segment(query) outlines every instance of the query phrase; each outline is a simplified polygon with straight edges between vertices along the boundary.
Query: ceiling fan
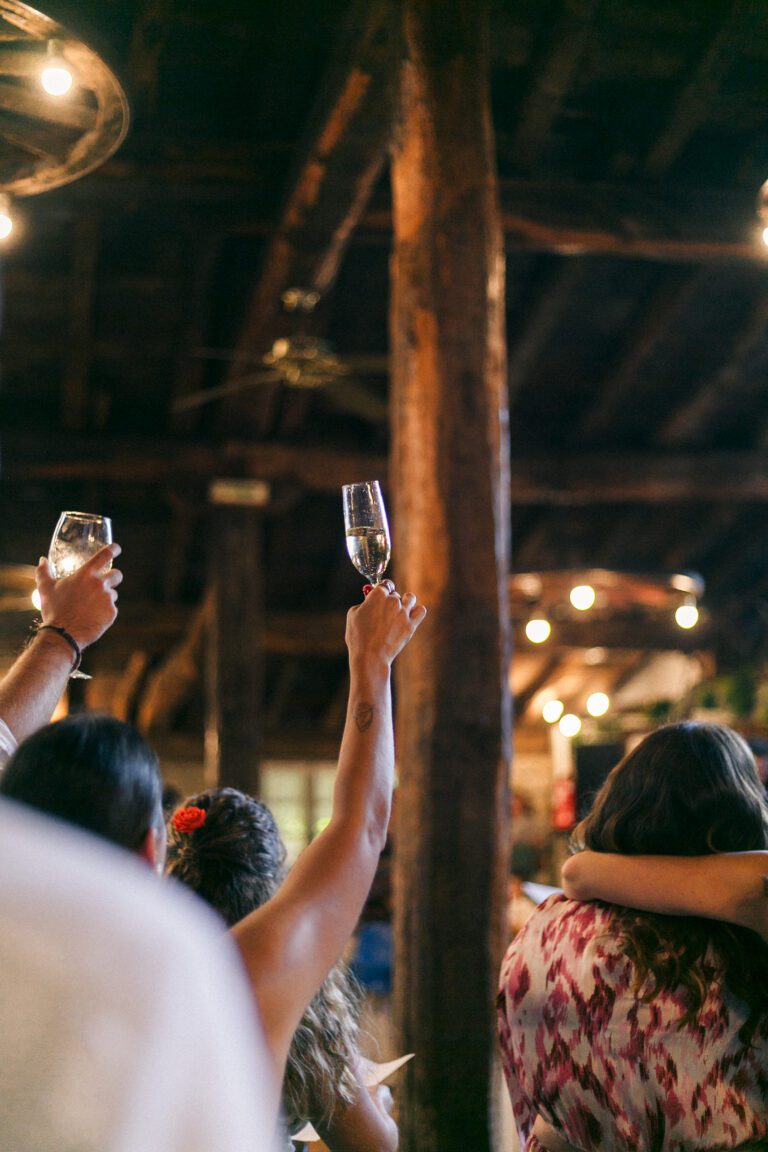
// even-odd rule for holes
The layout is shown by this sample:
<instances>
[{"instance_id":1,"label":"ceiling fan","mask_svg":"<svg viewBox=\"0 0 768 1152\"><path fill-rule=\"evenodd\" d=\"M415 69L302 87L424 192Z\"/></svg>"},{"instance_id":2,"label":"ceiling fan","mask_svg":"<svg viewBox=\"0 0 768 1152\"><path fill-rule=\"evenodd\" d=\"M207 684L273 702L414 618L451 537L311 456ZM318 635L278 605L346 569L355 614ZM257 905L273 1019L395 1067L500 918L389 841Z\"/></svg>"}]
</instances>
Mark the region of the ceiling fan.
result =
<instances>
[{"instance_id":1,"label":"ceiling fan","mask_svg":"<svg viewBox=\"0 0 768 1152\"><path fill-rule=\"evenodd\" d=\"M306 331L306 320L319 302L320 294L312 289L292 288L283 293L282 301L285 311L298 317L293 332L275 340L267 352L251 361L255 367L238 378L224 384L177 397L171 405L174 412L185 412L227 396L236 395L262 385L281 384L289 388L310 391L322 391L324 398L336 408L377 424L387 419L387 401L356 377L355 373L386 373L388 360L380 356L340 357L329 342ZM235 351L205 347L196 349L193 355L197 358L226 361L243 360Z\"/></svg>"}]
</instances>

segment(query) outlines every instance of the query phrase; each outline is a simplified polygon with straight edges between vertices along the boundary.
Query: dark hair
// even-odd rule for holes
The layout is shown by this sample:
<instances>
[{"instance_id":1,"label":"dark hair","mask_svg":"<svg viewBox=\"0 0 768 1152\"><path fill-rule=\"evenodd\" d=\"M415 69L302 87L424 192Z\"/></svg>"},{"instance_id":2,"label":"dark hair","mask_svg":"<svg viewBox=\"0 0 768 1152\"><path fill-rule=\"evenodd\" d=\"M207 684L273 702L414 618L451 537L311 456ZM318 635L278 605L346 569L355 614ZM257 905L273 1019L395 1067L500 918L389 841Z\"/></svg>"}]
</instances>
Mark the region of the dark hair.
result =
<instances>
[{"instance_id":1,"label":"dark hair","mask_svg":"<svg viewBox=\"0 0 768 1152\"><path fill-rule=\"evenodd\" d=\"M233 788L211 789L187 799L184 806L204 809L205 822L190 832L176 830L171 819L168 828L168 873L204 898L231 926L270 899L284 880L286 851L271 811L261 802ZM355 1090L355 1066L358 1056L357 1008L360 996L346 967L338 964L329 974L302 1017L291 1044L283 1088L283 1102L289 1124L319 1117L327 1122L338 1103L351 1104Z\"/></svg>"},{"instance_id":2,"label":"dark hair","mask_svg":"<svg viewBox=\"0 0 768 1152\"><path fill-rule=\"evenodd\" d=\"M614 767L596 797L592 809L571 835L573 847L632 855L649 854L688 856L768 848L768 812L753 757L744 739L724 726L687 721L664 726L651 733ZM694 1019L702 1007L708 983L718 974L707 953L714 946L721 972L732 992L746 1002L751 1010L741 1038L748 1040L768 1010L768 946L749 930L712 920L656 915L623 908L615 913L615 920L637 972L636 991L651 974L653 987L645 998L651 999L656 988L671 989L682 985L688 992L688 1009L683 1022Z\"/></svg>"},{"instance_id":3,"label":"dark hair","mask_svg":"<svg viewBox=\"0 0 768 1152\"><path fill-rule=\"evenodd\" d=\"M133 727L110 716L82 712L43 727L21 743L0 776L0 793L87 830L131 851L138 850L150 829L162 824L160 771L154 751Z\"/></svg>"}]
</instances>

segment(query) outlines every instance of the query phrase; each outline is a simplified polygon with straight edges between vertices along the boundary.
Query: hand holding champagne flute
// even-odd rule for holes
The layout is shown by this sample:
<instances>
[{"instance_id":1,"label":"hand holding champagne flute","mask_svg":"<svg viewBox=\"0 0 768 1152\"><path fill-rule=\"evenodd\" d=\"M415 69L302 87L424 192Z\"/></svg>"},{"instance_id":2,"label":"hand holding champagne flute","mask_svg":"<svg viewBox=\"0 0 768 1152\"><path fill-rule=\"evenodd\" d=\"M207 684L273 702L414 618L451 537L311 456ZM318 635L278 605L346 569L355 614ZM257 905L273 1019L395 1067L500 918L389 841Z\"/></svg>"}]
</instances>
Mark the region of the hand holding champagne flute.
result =
<instances>
[{"instance_id":1,"label":"hand holding champagne flute","mask_svg":"<svg viewBox=\"0 0 768 1152\"><path fill-rule=\"evenodd\" d=\"M378 480L343 485L342 492L347 551L352 562L359 572L374 585L380 583L389 563L391 547L386 511Z\"/></svg>"}]
</instances>

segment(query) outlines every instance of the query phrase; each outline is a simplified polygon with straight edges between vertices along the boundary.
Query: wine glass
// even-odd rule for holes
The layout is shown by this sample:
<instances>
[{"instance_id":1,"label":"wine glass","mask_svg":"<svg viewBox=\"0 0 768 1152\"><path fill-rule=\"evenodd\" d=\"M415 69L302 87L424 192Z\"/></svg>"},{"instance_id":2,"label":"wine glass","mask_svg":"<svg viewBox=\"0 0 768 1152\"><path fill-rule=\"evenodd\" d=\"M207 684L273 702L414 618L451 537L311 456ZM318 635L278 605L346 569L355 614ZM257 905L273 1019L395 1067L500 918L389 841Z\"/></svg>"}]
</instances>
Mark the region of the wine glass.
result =
<instances>
[{"instance_id":1,"label":"wine glass","mask_svg":"<svg viewBox=\"0 0 768 1152\"><path fill-rule=\"evenodd\" d=\"M69 575L78 569L89 559L104 547L112 542L112 527L110 518L100 515L74 511L63 511L60 516L51 541L48 556L50 571L55 580ZM71 678L91 679L90 676L77 670L71 673ZM105 570L112 566L110 561Z\"/></svg>"},{"instance_id":2,"label":"wine glass","mask_svg":"<svg viewBox=\"0 0 768 1152\"><path fill-rule=\"evenodd\" d=\"M381 581L390 559L391 543L385 507L378 480L343 485L342 492L347 551L354 566L371 584L377 584Z\"/></svg>"}]
</instances>

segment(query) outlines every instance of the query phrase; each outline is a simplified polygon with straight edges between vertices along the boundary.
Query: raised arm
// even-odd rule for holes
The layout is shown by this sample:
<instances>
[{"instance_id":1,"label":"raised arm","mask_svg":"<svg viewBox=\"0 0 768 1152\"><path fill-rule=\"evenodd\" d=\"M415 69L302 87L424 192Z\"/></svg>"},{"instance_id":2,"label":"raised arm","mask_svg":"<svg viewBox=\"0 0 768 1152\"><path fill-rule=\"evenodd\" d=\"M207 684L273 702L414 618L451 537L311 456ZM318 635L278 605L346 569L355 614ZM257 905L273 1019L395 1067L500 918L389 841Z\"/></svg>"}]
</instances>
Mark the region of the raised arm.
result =
<instances>
[{"instance_id":1,"label":"raised arm","mask_svg":"<svg viewBox=\"0 0 768 1152\"><path fill-rule=\"evenodd\" d=\"M46 558L41 559L36 571L36 580L41 599L43 623L64 629L82 650L98 639L116 619L117 585L122 581L122 573L115 568L105 573L104 568L121 552L119 544L111 544L100 551L78 570L59 580L52 579ZM16 741L20 741L48 722L66 685L75 657L73 645L59 632L46 628L38 633L17 659L0 684L0 718L5 722Z\"/></svg>"},{"instance_id":2,"label":"raised arm","mask_svg":"<svg viewBox=\"0 0 768 1152\"><path fill-rule=\"evenodd\" d=\"M569 858L562 868L562 883L566 896L579 900L597 899L669 915L693 915L723 920L751 928L768 941L768 901L765 879L768 874L768 852L723 853L700 857L630 856L584 851Z\"/></svg>"},{"instance_id":3,"label":"raised arm","mask_svg":"<svg viewBox=\"0 0 768 1152\"><path fill-rule=\"evenodd\" d=\"M347 716L340 752L330 823L301 855L276 895L233 928L256 994L277 1068L281 1072L293 1033L309 1000L340 955L354 928L369 889L386 836L394 775L394 752L390 676L393 661L423 620L427 610L409 593L400 598L389 581L374 588L365 601L348 612L346 641L349 650L350 688Z\"/></svg>"}]
</instances>

